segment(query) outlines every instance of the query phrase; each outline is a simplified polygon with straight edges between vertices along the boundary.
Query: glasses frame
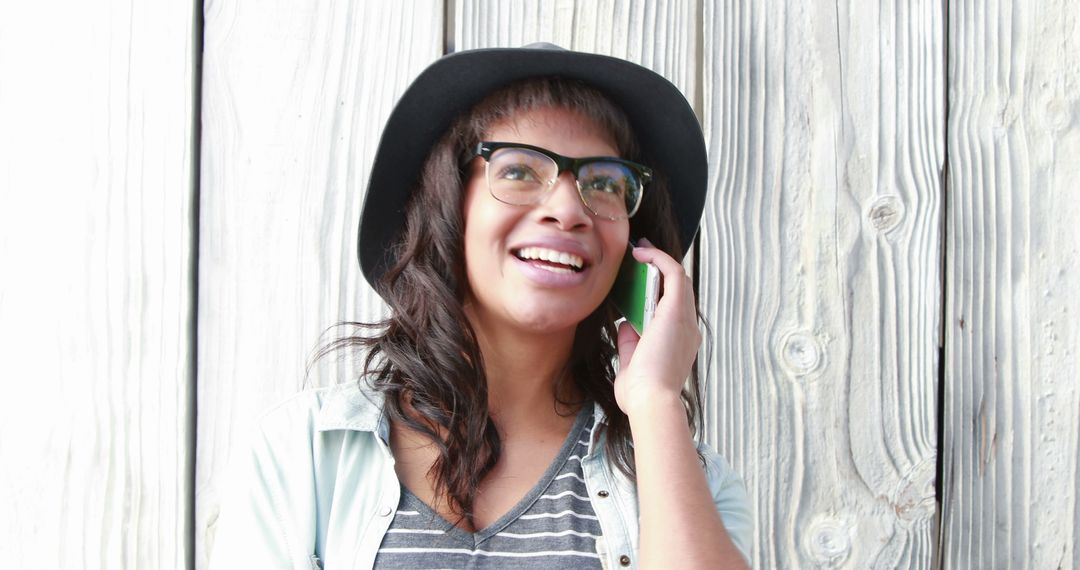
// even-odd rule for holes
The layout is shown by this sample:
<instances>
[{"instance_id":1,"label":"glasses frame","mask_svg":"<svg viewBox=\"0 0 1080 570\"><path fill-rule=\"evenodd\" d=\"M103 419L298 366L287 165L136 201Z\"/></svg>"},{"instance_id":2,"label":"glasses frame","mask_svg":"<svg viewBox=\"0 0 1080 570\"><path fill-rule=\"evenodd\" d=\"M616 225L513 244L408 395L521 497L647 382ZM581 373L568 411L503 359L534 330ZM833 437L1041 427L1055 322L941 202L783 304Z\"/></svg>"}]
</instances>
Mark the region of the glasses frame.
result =
<instances>
[{"instance_id":1,"label":"glasses frame","mask_svg":"<svg viewBox=\"0 0 1080 570\"><path fill-rule=\"evenodd\" d=\"M580 199L588 211L595 216L613 221L630 218L635 215L643 200L645 186L652 180L653 170L644 165L617 157L607 156L598 156L574 158L564 156L538 146L521 143L483 141L477 144L474 155L482 157L485 162L485 180L490 194L499 201L504 201L495 195L491 187L489 168L491 157L495 151L505 148L517 148L529 150L539 153L551 159L557 166L556 177L546 182L549 192L562 172L569 172L573 175ZM585 198L578 175L579 168L594 162L614 162L629 168L638 178L638 198L625 217L613 217L601 215L594 211ZM538 196L534 204L539 203L543 196Z\"/></svg>"}]
</instances>

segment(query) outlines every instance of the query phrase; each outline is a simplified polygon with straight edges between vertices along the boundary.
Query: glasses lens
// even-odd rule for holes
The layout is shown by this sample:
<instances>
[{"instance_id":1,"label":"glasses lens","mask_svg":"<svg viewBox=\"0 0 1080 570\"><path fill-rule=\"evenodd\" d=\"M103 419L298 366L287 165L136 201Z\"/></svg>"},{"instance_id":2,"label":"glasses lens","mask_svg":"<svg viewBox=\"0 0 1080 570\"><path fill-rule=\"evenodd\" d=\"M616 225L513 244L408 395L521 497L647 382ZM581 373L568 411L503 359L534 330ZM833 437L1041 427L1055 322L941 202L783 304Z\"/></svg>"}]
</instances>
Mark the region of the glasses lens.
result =
<instances>
[{"instance_id":1,"label":"glasses lens","mask_svg":"<svg viewBox=\"0 0 1080 570\"><path fill-rule=\"evenodd\" d=\"M640 199L642 186L636 173L630 166L617 162L598 161L587 163L580 168L577 177L583 198L588 206L596 215L613 219L623 219L633 214Z\"/></svg>"},{"instance_id":2,"label":"glasses lens","mask_svg":"<svg viewBox=\"0 0 1080 570\"><path fill-rule=\"evenodd\" d=\"M492 154L487 167L489 187L493 196L502 202L514 205L531 205L542 197L550 181L557 177L557 166L551 158L532 150L512 147L496 149Z\"/></svg>"}]
</instances>

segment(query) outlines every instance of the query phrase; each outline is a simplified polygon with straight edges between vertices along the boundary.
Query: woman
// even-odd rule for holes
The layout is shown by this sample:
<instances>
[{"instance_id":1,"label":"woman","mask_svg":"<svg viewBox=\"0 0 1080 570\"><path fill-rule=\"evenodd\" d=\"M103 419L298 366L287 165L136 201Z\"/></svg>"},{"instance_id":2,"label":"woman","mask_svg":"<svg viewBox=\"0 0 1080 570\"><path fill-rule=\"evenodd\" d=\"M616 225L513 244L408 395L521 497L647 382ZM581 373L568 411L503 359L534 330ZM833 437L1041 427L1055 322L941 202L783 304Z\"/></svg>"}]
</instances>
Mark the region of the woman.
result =
<instances>
[{"instance_id":1,"label":"woman","mask_svg":"<svg viewBox=\"0 0 1080 570\"><path fill-rule=\"evenodd\" d=\"M213 558L216 566L429 568L440 567L703 568L742 567L749 540L749 506L740 482L719 456L694 444L691 427L700 414L693 371L700 340L691 283L678 261L696 232L705 192L705 149L695 117L677 89L652 71L621 60L536 44L525 48L476 50L445 56L420 75L402 97L387 123L373 167L360 225L359 256L364 275L391 307L390 317L370 334L335 341L321 353L352 346L367 348L364 379L295 396L262 417L251 453L240 458L240 489L226 509ZM641 238L631 255L660 269L664 288L653 319L640 337L625 322L617 329L609 294L630 240Z\"/></svg>"}]
</instances>

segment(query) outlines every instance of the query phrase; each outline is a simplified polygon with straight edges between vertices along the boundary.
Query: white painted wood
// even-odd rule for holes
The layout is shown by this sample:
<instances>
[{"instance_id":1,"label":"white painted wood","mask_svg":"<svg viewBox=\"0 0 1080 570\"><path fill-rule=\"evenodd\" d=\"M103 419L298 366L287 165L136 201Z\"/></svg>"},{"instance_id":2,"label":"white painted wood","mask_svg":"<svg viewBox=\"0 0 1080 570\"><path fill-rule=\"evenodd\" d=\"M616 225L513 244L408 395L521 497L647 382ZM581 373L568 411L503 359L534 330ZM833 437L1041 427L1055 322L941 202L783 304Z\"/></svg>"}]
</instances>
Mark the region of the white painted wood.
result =
<instances>
[{"instance_id":1,"label":"white painted wood","mask_svg":"<svg viewBox=\"0 0 1080 570\"><path fill-rule=\"evenodd\" d=\"M1080 396L1080 196L1080 6L1076 2L1003 0L984 2L957 0L949 6L949 78L947 272L945 433L941 551L944 568L1080 568Z\"/></svg>"},{"instance_id":2,"label":"white painted wood","mask_svg":"<svg viewBox=\"0 0 1080 570\"><path fill-rule=\"evenodd\" d=\"M614 56L638 63L666 77L680 89L693 105L697 100L698 51L699 31L697 2L689 0L611 0L589 1L559 0L459 0L455 2L454 45L456 50L490 47L517 47L536 42L549 42L568 49Z\"/></svg>"},{"instance_id":3,"label":"white painted wood","mask_svg":"<svg viewBox=\"0 0 1080 570\"><path fill-rule=\"evenodd\" d=\"M191 393L193 129L195 12L191 2L138 3L61 1L57 2L0 2L0 269L0 530L0 557L5 568L186 568L189 563L191 500Z\"/></svg>"},{"instance_id":4,"label":"white painted wood","mask_svg":"<svg viewBox=\"0 0 1080 570\"><path fill-rule=\"evenodd\" d=\"M384 123L398 95L425 66L443 53L443 3L436 0L397 2L304 2L295 0L255 1L236 0L208 2L205 15L203 139L199 306L199 424L196 483L196 567L204 567L219 508L220 488L230 450L260 411L304 387L304 368L324 329L341 320L375 320L383 314L383 305L363 280L356 259L356 228L370 163ZM312 374L328 384L334 372L329 360Z\"/></svg>"},{"instance_id":5,"label":"white painted wood","mask_svg":"<svg viewBox=\"0 0 1080 570\"><path fill-rule=\"evenodd\" d=\"M934 543L935 411L940 311L942 193L941 176L944 160L943 9L936 2L767 2L704 2L703 109L712 165L712 188L700 241L700 301L714 331L705 364L710 379L708 438L746 478L756 517L754 564L762 568L930 568Z\"/></svg>"}]
</instances>

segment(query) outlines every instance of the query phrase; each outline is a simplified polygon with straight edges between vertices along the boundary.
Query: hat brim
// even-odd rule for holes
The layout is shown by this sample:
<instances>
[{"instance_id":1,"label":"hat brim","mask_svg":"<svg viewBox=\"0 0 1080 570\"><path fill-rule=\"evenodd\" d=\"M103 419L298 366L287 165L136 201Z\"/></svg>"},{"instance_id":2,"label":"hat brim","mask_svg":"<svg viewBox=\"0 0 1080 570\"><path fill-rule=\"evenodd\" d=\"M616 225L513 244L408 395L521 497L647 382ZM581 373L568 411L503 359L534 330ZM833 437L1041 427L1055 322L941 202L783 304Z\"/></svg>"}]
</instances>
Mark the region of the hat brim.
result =
<instances>
[{"instance_id":1,"label":"hat brim","mask_svg":"<svg viewBox=\"0 0 1080 570\"><path fill-rule=\"evenodd\" d=\"M645 67L615 57L564 50L554 47L497 48L462 51L442 57L423 71L404 92L387 121L373 163L358 230L358 256L363 274L372 287L393 262L389 256L405 223L405 207L429 152L457 116L469 110L491 92L513 82L527 78L551 76L579 80L601 91L626 113L651 168L665 176L685 255L697 231L707 188L707 159L703 135L695 114L685 98L671 82Z\"/></svg>"}]
</instances>

